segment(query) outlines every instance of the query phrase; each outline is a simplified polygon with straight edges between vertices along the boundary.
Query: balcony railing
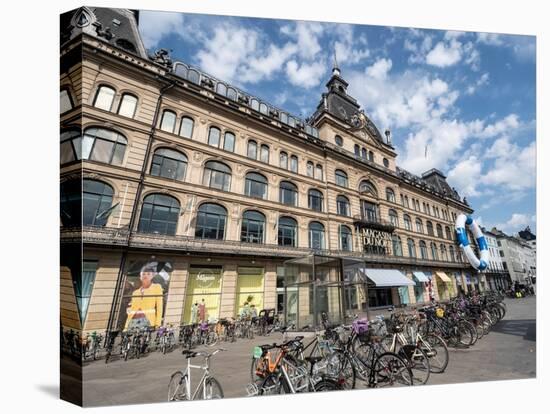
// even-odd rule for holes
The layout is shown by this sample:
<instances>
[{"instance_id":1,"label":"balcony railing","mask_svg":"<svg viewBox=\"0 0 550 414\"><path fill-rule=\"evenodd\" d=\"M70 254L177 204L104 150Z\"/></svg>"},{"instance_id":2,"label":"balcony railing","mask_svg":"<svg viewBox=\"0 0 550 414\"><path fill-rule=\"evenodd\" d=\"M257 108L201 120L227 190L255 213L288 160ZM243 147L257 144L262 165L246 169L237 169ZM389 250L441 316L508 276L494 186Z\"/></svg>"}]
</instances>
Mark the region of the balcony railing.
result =
<instances>
[{"instance_id":1,"label":"balcony railing","mask_svg":"<svg viewBox=\"0 0 550 414\"><path fill-rule=\"evenodd\" d=\"M321 255L365 260L369 265L384 264L453 268L459 269L468 267L467 263L434 260L400 256L365 253L354 251L328 250L319 250L300 247L281 246L274 244L260 244L226 240L199 239L189 236L177 236L136 232L130 238L128 229L118 229L103 227L95 227L85 226L81 229L77 228L61 228L61 242L81 242L88 245L115 246L121 246L162 250L217 254L229 254L247 256L256 256L286 258L300 257L314 253Z\"/></svg>"}]
</instances>

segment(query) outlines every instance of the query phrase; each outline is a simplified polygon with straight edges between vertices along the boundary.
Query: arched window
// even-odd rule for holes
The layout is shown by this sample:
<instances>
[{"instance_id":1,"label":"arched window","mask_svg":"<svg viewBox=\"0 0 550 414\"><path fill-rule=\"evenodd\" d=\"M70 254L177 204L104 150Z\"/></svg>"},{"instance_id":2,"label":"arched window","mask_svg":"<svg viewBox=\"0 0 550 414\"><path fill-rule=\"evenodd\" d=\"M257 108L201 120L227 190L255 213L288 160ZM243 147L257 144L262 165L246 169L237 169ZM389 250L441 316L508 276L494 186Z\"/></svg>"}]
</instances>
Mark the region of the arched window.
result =
<instances>
[{"instance_id":1,"label":"arched window","mask_svg":"<svg viewBox=\"0 0 550 414\"><path fill-rule=\"evenodd\" d=\"M257 158L257 145L256 141L252 140L250 140L248 141L247 150L247 157L256 160Z\"/></svg>"},{"instance_id":2,"label":"arched window","mask_svg":"<svg viewBox=\"0 0 550 414\"><path fill-rule=\"evenodd\" d=\"M393 253L395 256L403 256L402 245L401 239L398 235L394 234L392 237L392 241Z\"/></svg>"},{"instance_id":3,"label":"arched window","mask_svg":"<svg viewBox=\"0 0 550 414\"><path fill-rule=\"evenodd\" d=\"M313 210L320 212L324 211L323 210L323 194L319 191L314 189L310 189L308 193L308 207Z\"/></svg>"},{"instance_id":4,"label":"arched window","mask_svg":"<svg viewBox=\"0 0 550 414\"><path fill-rule=\"evenodd\" d=\"M389 219L391 223L394 227L399 227L398 216L398 215L396 211L392 209L390 209L389 212Z\"/></svg>"},{"instance_id":5,"label":"arched window","mask_svg":"<svg viewBox=\"0 0 550 414\"><path fill-rule=\"evenodd\" d=\"M337 197L337 213L340 215L346 216L350 216L350 206L349 201L346 196L340 195L338 196Z\"/></svg>"},{"instance_id":6,"label":"arched window","mask_svg":"<svg viewBox=\"0 0 550 414\"><path fill-rule=\"evenodd\" d=\"M317 164L315 170L315 179L319 180L323 180L323 167L319 164Z\"/></svg>"},{"instance_id":7,"label":"arched window","mask_svg":"<svg viewBox=\"0 0 550 414\"><path fill-rule=\"evenodd\" d=\"M368 154L366 148L362 148L361 153L361 155L363 159L367 159Z\"/></svg>"},{"instance_id":8,"label":"arched window","mask_svg":"<svg viewBox=\"0 0 550 414\"><path fill-rule=\"evenodd\" d=\"M409 200L407 195L405 195L404 198L404 207L409 208Z\"/></svg>"},{"instance_id":9,"label":"arched window","mask_svg":"<svg viewBox=\"0 0 550 414\"><path fill-rule=\"evenodd\" d=\"M60 113L62 114L72 109L74 105L73 104L72 99L68 90L66 89L61 89L60 92Z\"/></svg>"},{"instance_id":10,"label":"arched window","mask_svg":"<svg viewBox=\"0 0 550 414\"><path fill-rule=\"evenodd\" d=\"M62 182L60 188L60 205L61 221L63 225L69 227L76 226L80 227L82 224L82 181L78 179Z\"/></svg>"},{"instance_id":11,"label":"arched window","mask_svg":"<svg viewBox=\"0 0 550 414\"><path fill-rule=\"evenodd\" d=\"M82 143L82 159L86 159L116 165L121 165L123 160L127 142L126 138L122 135L114 131L102 128L92 127L85 130Z\"/></svg>"},{"instance_id":12,"label":"arched window","mask_svg":"<svg viewBox=\"0 0 550 414\"><path fill-rule=\"evenodd\" d=\"M269 146L265 145L261 145L260 160L265 163L269 163L269 157L270 151Z\"/></svg>"},{"instance_id":13,"label":"arched window","mask_svg":"<svg viewBox=\"0 0 550 414\"><path fill-rule=\"evenodd\" d=\"M173 111L169 110L164 110L162 116L160 127L161 130L171 133L173 133L175 129L176 119L176 115Z\"/></svg>"},{"instance_id":14,"label":"arched window","mask_svg":"<svg viewBox=\"0 0 550 414\"><path fill-rule=\"evenodd\" d=\"M339 228L339 232L340 250L345 251L352 251L352 232L349 227L344 225L340 225Z\"/></svg>"},{"instance_id":15,"label":"arched window","mask_svg":"<svg viewBox=\"0 0 550 414\"><path fill-rule=\"evenodd\" d=\"M413 239L409 238L408 240L407 238L408 253L409 257L411 257L415 258L416 256L416 249L415 244Z\"/></svg>"},{"instance_id":16,"label":"arched window","mask_svg":"<svg viewBox=\"0 0 550 414\"><path fill-rule=\"evenodd\" d=\"M252 172L245 175L245 195L252 197L264 199L268 198L267 197L267 179L263 175L256 173Z\"/></svg>"},{"instance_id":17,"label":"arched window","mask_svg":"<svg viewBox=\"0 0 550 414\"><path fill-rule=\"evenodd\" d=\"M196 221L195 238L208 239L223 240L225 232L227 213L226 209L222 206L212 203L205 203L200 206L198 210Z\"/></svg>"},{"instance_id":18,"label":"arched window","mask_svg":"<svg viewBox=\"0 0 550 414\"><path fill-rule=\"evenodd\" d=\"M90 226L105 226L108 218L112 210L113 192L113 188L110 186L100 181L85 179L82 182L82 197L83 201L82 216L82 224Z\"/></svg>"},{"instance_id":19,"label":"arched window","mask_svg":"<svg viewBox=\"0 0 550 414\"><path fill-rule=\"evenodd\" d=\"M346 173L344 171L337 169L335 172L335 181L336 185L343 187L348 187L348 177Z\"/></svg>"},{"instance_id":20,"label":"arched window","mask_svg":"<svg viewBox=\"0 0 550 414\"><path fill-rule=\"evenodd\" d=\"M234 133L227 131L229 132L225 132L224 136L224 140L223 149L226 151L233 152L234 150L235 141L235 137Z\"/></svg>"},{"instance_id":21,"label":"arched window","mask_svg":"<svg viewBox=\"0 0 550 414\"><path fill-rule=\"evenodd\" d=\"M175 235L180 211L180 203L173 197L162 194L150 194L144 198L138 228L138 232L163 234L168 235Z\"/></svg>"},{"instance_id":22,"label":"arched window","mask_svg":"<svg viewBox=\"0 0 550 414\"><path fill-rule=\"evenodd\" d=\"M433 261L434 260L439 260L437 246L434 242L430 243L430 247Z\"/></svg>"},{"instance_id":23,"label":"arched window","mask_svg":"<svg viewBox=\"0 0 550 414\"><path fill-rule=\"evenodd\" d=\"M359 157L360 155L360 149L359 145L355 144L354 147L354 152L355 156Z\"/></svg>"},{"instance_id":24,"label":"arched window","mask_svg":"<svg viewBox=\"0 0 550 414\"><path fill-rule=\"evenodd\" d=\"M258 100L254 98L250 100L250 107L254 110L259 112L259 108L260 104Z\"/></svg>"},{"instance_id":25,"label":"arched window","mask_svg":"<svg viewBox=\"0 0 550 414\"><path fill-rule=\"evenodd\" d=\"M451 245L449 248L449 253L451 262L455 262L456 260L455 251L454 246Z\"/></svg>"},{"instance_id":26,"label":"arched window","mask_svg":"<svg viewBox=\"0 0 550 414\"><path fill-rule=\"evenodd\" d=\"M419 218L417 218L415 222L416 224L416 231L419 233L424 233L423 223L421 219Z\"/></svg>"},{"instance_id":27,"label":"arched window","mask_svg":"<svg viewBox=\"0 0 550 414\"><path fill-rule=\"evenodd\" d=\"M282 181L280 184L280 194L279 201L284 204L292 206L296 206L297 204L298 192L297 188L293 183L286 181Z\"/></svg>"},{"instance_id":28,"label":"arched window","mask_svg":"<svg viewBox=\"0 0 550 414\"><path fill-rule=\"evenodd\" d=\"M280 168L287 169L288 169L288 155L286 152L282 151L279 156L279 164Z\"/></svg>"},{"instance_id":29,"label":"arched window","mask_svg":"<svg viewBox=\"0 0 550 414\"><path fill-rule=\"evenodd\" d=\"M231 169L226 165L222 163L214 161L210 161L205 164L203 179L203 185L212 188L219 189L225 191L229 191L231 183Z\"/></svg>"},{"instance_id":30,"label":"arched window","mask_svg":"<svg viewBox=\"0 0 550 414\"><path fill-rule=\"evenodd\" d=\"M386 200L390 202L395 203L395 192L390 188L386 188Z\"/></svg>"},{"instance_id":31,"label":"arched window","mask_svg":"<svg viewBox=\"0 0 550 414\"><path fill-rule=\"evenodd\" d=\"M108 86L103 85L98 88L95 96L93 106L97 108L109 111L111 110L114 99L116 93L114 89Z\"/></svg>"},{"instance_id":32,"label":"arched window","mask_svg":"<svg viewBox=\"0 0 550 414\"><path fill-rule=\"evenodd\" d=\"M251 243L262 244L264 243L265 225L265 217L262 213L255 211L247 211L243 213L241 228L241 241Z\"/></svg>"},{"instance_id":33,"label":"arched window","mask_svg":"<svg viewBox=\"0 0 550 414\"><path fill-rule=\"evenodd\" d=\"M405 229L411 231L412 231L412 224L410 216L405 214L403 217L404 225Z\"/></svg>"},{"instance_id":34,"label":"arched window","mask_svg":"<svg viewBox=\"0 0 550 414\"><path fill-rule=\"evenodd\" d=\"M422 259L428 259L428 255L427 246L425 242L426 241L421 240L419 243L420 251L420 255Z\"/></svg>"},{"instance_id":35,"label":"arched window","mask_svg":"<svg viewBox=\"0 0 550 414\"><path fill-rule=\"evenodd\" d=\"M159 148L154 153L152 161L150 174L156 176L177 180L184 180L186 172L188 161L187 157L184 154L174 150L166 148Z\"/></svg>"},{"instance_id":36,"label":"arched window","mask_svg":"<svg viewBox=\"0 0 550 414\"><path fill-rule=\"evenodd\" d=\"M287 217L280 217L278 221L278 245L282 246L297 247L297 222L293 218Z\"/></svg>"},{"instance_id":37,"label":"arched window","mask_svg":"<svg viewBox=\"0 0 550 414\"><path fill-rule=\"evenodd\" d=\"M447 252L446 246L443 244L441 244L440 247L441 260L444 261L448 261Z\"/></svg>"},{"instance_id":38,"label":"arched window","mask_svg":"<svg viewBox=\"0 0 550 414\"><path fill-rule=\"evenodd\" d=\"M428 235L433 236L434 236L434 232L433 225L431 221L427 221L426 223L427 231Z\"/></svg>"},{"instance_id":39,"label":"arched window","mask_svg":"<svg viewBox=\"0 0 550 414\"><path fill-rule=\"evenodd\" d=\"M369 151L368 156L369 161L374 162L374 153L371 151Z\"/></svg>"},{"instance_id":40,"label":"arched window","mask_svg":"<svg viewBox=\"0 0 550 414\"><path fill-rule=\"evenodd\" d=\"M316 222L311 222L309 225L309 248L319 250L325 249L324 231L324 227L322 223Z\"/></svg>"},{"instance_id":41,"label":"arched window","mask_svg":"<svg viewBox=\"0 0 550 414\"><path fill-rule=\"evenodd\" d=\"M436 228L437 236L442 239L444 237L443 234L443 230L441 225L440 224L436 224Z\"/></svg>"},{"instance_id":42,"label":"arched window","mask_svg":"<svg viewBox=\"0 0 550 414\"><path fill-rule=\"evenodd\" d=\"M137 107L138 98L134 95L128 93L124 93L121 98L119 105L118 112L119 115L131 118L135 117L135 114Z\"/></svg>"},{"instance_id":43,"label":"arched window","mask_svg":"<svg viewBox=\"0 0 550 414\"><path fill-rule=\"evenodd\" d=\"M313 162L309 161L308 161L306 166L306 170L307 176L312 177L314 176L314 166Z\"/></svg>"},{"instance_id":44,"label":"arched window","mask_svg":"<svg viewBox=\"0 0 550 414\"><path fill-rule=\"evenodd\" d=\"M360 193L373 195L373 197L377 197L377 191L375 187L371 182L367 180L363 180L360 184L359 189Z\"/></svg>"},{"instance_id":45,"label":"arched window","mask_svg":"<svg viewBox=\"0 0 550 414\"><path fill-rule=\"evenodd\" d=\"M298 171L298 157L294 155L293 154L290 158L290 170L295 173L299 172Z\"/></svg>"},{"instance_id":46,"label":"arched window","mask_svg":"<svg viewBox=\"0 0 550 414\"><path fill-rule=\"evenodd\" d=\"M343 139L340 135L336 135L335 138L335 142L337 146L342 147L343 145Z\"/></svg>"},{"instance_id":47,"label":"arched window","mask_svg":"<svg viewBox=\"0 0 550 414\"><path fill-rule=\"evenodd\" d=\"M77 160L81 160L82 139L80 130L68 130L60 133L60 163L63 164Z\"/></svg>"},{"instance_id":48,"label":"arched window","mask_svg":"<svg viewBox=\"0 0 550 414\"><path fill-rule=\"evenodd\" d=\"M194 125L194 121L192 118L188 117L182 117L180 126L180 130L179 135L185 138L192 138L193 134Z\"/></svg>"},{"instance_id":49,"label":"arched window","mask_svg":"<svg viewBox=\"0 0 550 414\"><path fill-rule=\"evenodd\" d=\"M267 115L268 113L268 106L264 103L260 103L260 105L259 109L260 113Z\"/></svg>"},{"instance_id":50,"label":"arched window","mask_svg":"<svg viewBox=\"0 0 550 414\"><path fill-rule=\"evenodd\" d=\"M227 94L227 88L225 84L221 82L218 82L216 86L216 92L221 95L225 97Z\"/></svg>"},{"instance_id":51,"label":"arched window","mask_svg":"<svg viewBox=\"0 0 550 414\"><path fill-rule=\"evenodd\" d=\"M219 147L221 138L221 132L219 128L215 127L210 127L209 132L208 140L208 144L215 147Z\"/></svg>"},{"instance_id":52,"label":"arched window","mask_svg":"<svg viewBox=\"0 0 550 414\"><path fill-rule=\"evenodd\" d=\"M445 229L446 237L448 240L452 240L452 236L450 228L447 226L445 226Z\"/></svg>"},{"instance_id":53,"label":"arched window","mask_svg":"<svg viewBox=\"0 0 550 414\"><path fill-rule=\"evenodd\" d=\"M189 69L187 76L187 78L189 81L198 85L200 84L200 75L198 71L194 69Z\"/></svg>"}]
</instances>

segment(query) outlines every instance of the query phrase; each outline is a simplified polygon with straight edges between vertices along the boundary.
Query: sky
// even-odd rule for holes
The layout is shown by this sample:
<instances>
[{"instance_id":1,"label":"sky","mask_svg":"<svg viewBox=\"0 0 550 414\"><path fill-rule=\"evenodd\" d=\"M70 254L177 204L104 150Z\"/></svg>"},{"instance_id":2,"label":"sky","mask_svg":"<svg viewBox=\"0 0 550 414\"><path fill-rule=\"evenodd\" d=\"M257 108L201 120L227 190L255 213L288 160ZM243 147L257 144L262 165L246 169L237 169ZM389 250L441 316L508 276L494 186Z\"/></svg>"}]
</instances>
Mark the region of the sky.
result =
<instances>
[{"instance_id":1,"label":"sky","mask_svg":"<svg viewBox=\"0 0 550 414\"><path fill-rule=\"evenodd\" d=\"M355 98L381 132L389 127L397 154L397 165L418 175L432 168L438 168L475 210L474 217L486 228L496 227L510 234L529 226L536 233L536 38L532 36L403 28L380 26L219 16L165 12L141 11L139 26L145 46L151 53L160 47L170 49L173 60L181 60L293 114L305 118L313 113L330 77L335 55L343 78L349 82L348 93Z\"/></svg>"}]
</instances>

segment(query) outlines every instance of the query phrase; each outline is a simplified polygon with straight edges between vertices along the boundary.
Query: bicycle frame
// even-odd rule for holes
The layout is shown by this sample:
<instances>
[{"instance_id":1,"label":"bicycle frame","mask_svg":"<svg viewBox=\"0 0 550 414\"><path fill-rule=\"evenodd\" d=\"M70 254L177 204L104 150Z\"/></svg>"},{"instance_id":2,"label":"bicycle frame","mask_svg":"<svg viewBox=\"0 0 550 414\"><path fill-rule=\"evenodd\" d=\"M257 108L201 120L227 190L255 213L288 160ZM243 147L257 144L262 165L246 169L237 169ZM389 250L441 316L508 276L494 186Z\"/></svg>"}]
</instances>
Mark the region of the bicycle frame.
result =
<instances>
[{"instance_id":1,"label":"bicycle frame","mask_svg":"<svg viewBox=\"0 0 550 414\"><path fill-rule=\"evenodd\" d=\"M195 400L200 390L202 389L203 395L203 399L206 399L206 387L204 386L206 379L210 376L209 371L209 367L208 358L203 365L195 365L191 364L191 358L188 358L187 367L184 373L186 391L186 395L189 400ZM203 374L195 390L191 396L191 369L195 369L202 370Z\"/></svg>"}]
</instances>

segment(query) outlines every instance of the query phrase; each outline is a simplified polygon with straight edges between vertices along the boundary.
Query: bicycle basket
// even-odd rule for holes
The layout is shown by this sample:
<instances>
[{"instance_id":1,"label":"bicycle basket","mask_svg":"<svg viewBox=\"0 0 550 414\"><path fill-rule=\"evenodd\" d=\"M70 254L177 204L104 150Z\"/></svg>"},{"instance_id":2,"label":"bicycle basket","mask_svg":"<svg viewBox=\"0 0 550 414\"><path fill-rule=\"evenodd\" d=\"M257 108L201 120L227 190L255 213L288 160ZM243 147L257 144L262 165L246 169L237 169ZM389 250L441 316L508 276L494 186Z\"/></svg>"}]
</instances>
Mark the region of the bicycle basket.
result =
<instances>
[{"instance_id":1,"label":"bicycle basket","mask_svg":"<svg viewBox=\"0 0 550 414\"><path fill-rule=\"evenodd\" d=\"M356 319L352 324L352 328L354 332L358 335L362 335L367 333L369 328L368 320L366 319Z\"/></svg>"},{"instance_id":2,"label":"bicycle basket","mask_svg":"<svg viewBox=\"0 0 550 414\"><path fill-rule=\"evenodd\" d=\"M443 309L441 308L437 308L435 312L436 316L439 318L443 318L445 313Z\"/></svg>"}]
</instances>

